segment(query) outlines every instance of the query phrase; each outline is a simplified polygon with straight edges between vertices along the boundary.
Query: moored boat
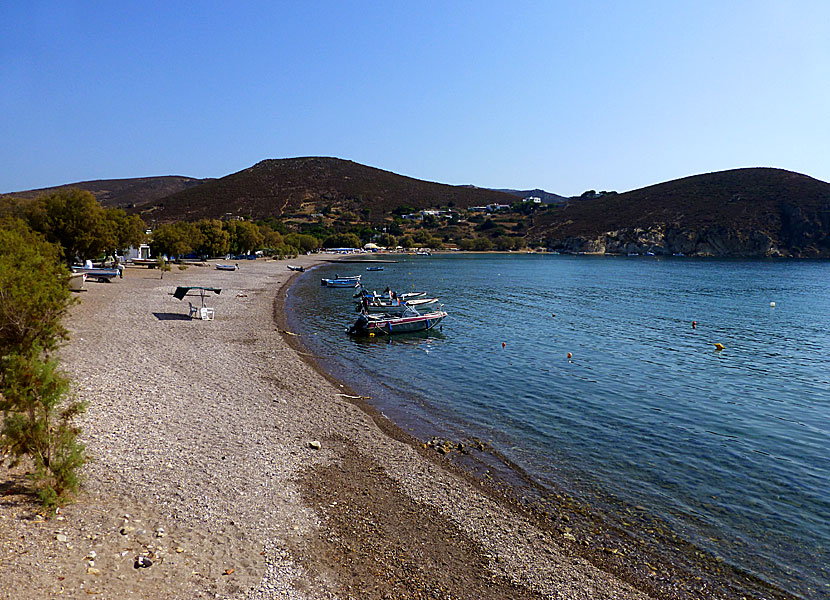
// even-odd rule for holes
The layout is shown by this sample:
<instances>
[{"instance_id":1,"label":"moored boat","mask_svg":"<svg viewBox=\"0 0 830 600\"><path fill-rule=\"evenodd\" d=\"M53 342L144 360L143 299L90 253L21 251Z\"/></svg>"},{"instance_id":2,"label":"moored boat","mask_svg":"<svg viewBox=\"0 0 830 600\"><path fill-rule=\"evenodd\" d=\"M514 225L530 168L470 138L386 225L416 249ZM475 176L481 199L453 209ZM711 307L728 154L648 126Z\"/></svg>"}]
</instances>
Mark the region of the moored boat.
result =
<instances>
[{"instance_id":1,"label":"moored boat","mask_svg":"<svg viewBox=\"0 0 830 600\"><path fill-rule=\"evenodd\" d=\"M418 298L426 296L428 292L424 291L422 292L411 292L396 294L396 297L401 299L403 301L407 301L414 298ZM363 296L377 296L377 291L370 291L361 286L361 289L355 293L353 297L357 299ZM387 299L391 298L392 294L388 289L380 296Z\"/></svg>"},{"instance_id":2,"label":"moored boat","mask_svg":"<svg viewBox=\"0 0 830 600\"><path fill-rule=\"evenodd\" d=\"M426 296L428 292L411 292L400 294L399 297L403 300L408 302L409 300Z\"/></svg>"},{"instance_id":3,"label":"moored boat","mask_svg":"<svg viewBox=\"0 0 830 600\"><path fill-rule=\"evenodd\" d=\"M233 271L238 270L238 267L239 268L237 264L232 265L228 264L216 264L216 269L218 270Z\"/></svg>"},{"instance_id":4,"label":"moored boat","mask_svg":"<svg viewBox=\"0 0 830 600\"><path fill-rule=\"evenodd\" d=\"M434 304L438 303L438 298L416 298L412 299L404 300L405 304L411 307L420 308Z\"/></svg>"},{"instance_id":5,"label":"moored boat","mask_svg":"<svg viewBox=\"0 0 830 600\"><path fill-rule=\"evenodd\" d=\"M361 275L351 276L340 276L336 274L333 278L321 278L321 285L331 287L357 287L360 283ZM329 281L330 282L351 282L351 285L330 285Z\"/></svg>"},{"instance_id":6,"label":"moored boat","mask_svg":"<svg viewBox=\"0 0 830 600\"><path fill-rule=\"evenodd\" d=\"M441 310L422 314L412 309L400 316L361 314L355 322L347 331L350 335L364 335L368 336L383 335L389 335L430 330L440 323L447 317L447 313Z\"/></svg>"},{"instance_id":7,"label":"moored boat","mask_svg":"<svg viewBox=\"0 0 830 600\"><path fill-rule=\"evenodd\" d=\"M328 287L339 288L353 288L358 287L360 283L359 279L345 278L334 279L330 279L322 278L321 281L321 285Z\"/></svg>"},{"instance_id":8,"label":"moored boat","mask_svg":"<svg viewBox=\"0 0 830 600\"><path fill-rule=\"evenodd\" d=\"M364 294L359 300L356 300L357 311L361 312L379 314L393 314L397 315L404 314L409 308L421 308L438 303L438 298L417 298L406 300L401 300L398 296L393 298L368 294Z\"/></svg>"}]
</instances>

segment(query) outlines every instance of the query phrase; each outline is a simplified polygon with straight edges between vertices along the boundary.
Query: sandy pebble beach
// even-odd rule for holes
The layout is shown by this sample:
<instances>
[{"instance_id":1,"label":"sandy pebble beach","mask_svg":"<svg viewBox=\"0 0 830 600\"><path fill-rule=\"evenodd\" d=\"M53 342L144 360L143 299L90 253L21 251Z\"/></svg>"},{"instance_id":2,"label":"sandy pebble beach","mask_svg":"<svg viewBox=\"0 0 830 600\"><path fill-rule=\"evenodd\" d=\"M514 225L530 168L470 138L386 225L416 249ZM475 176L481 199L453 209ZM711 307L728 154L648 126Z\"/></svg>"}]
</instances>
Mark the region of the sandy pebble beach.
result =
<instances>
[{"instance_id":1,"label":"sandy pebble beach","mask_svg":"<svg viewBox=\"0 0 830 600\"><path fill-rule=\"evenodd\" d=\"M237 272L218 271L211 265L171 270L161 279L157 270L129 267L123 279L110 284L88 283L68 322L72 340L60 351L64 363L88 409L82 420L83 439L93 460L85 467L86 482L80 497L55 517L44 519L22 486L22 472L4 472L0 485L0 597L11 600L54 598L232 598L236 599L367 598L638 598L647 596L608 571L600 570L568 549L571 542L488 493L432 455L344 397L346 390L308 364L280 329L283 287L291 275L285 261L244 261ZM215 310L214 321L189 320L187 302L172 297L176 285L207 285L223 289L206 300ZM314 256L290 261L308 266L325 258Z\"/></svg>"}]
</instances>

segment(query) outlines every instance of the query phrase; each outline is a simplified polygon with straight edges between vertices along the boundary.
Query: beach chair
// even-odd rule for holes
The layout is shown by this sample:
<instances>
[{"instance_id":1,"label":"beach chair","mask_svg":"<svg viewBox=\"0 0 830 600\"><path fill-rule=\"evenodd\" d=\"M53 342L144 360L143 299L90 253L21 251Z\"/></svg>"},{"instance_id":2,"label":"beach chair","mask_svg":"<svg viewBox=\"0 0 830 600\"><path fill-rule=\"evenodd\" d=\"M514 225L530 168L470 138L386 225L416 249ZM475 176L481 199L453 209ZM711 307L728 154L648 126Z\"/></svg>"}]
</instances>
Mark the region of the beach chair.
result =
<instances>
[{"instance_id":1,"label":"beach chair","mask_svg":"<svg viewBox=\"0 0 830 600\"><path fill-rule=\"evenodd\" d=\"M189 318L195 318L203 320L213 320L215 315L214 308L202 306L203 307L195 306L189 302Z\"/></svg>"},{"instance_id":2,"label":"beach chair","mask_svg":"<svg viewBox=\"0 0 830 600\"><path fill-rule=\"evenodd\" d=\"M193 302L188 302L189 308L188 315L190 319L210 320L214 320L214 308L205 306L205 297L207 292L213 292L219 294L222 290L218 288L214 288L198 286L179 286L173 294L174 297L182 301L191 290L196 290L201 298L201 306L194 306Z\"/></svg>"}]
</instances>

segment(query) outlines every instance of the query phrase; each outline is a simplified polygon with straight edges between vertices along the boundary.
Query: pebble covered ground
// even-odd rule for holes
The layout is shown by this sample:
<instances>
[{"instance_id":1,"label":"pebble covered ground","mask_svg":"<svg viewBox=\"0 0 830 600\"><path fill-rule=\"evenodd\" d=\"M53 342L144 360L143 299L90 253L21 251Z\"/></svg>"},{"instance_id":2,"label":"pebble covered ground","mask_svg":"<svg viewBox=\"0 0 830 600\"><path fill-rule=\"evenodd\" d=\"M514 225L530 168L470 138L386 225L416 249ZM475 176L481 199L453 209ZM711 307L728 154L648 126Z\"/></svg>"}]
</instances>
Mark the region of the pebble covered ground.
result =
<instances>
[{"instance_id":1,"label":"pebble covered ground","mask_svg":"<svg viewBox=\"0 0 830 600\"><path fill-rule=\"evenodd\" d=\"M80 424L92 460L85 468L86 484L80 497L56 516L44 518L26 491L21 471L2 472L0 484L0 598L15 600L53 598L232 598L236 599L371 598L645 598L629 585L562 549L564 542L493 499L412 445L387 435L372 417L342 396L344 390L314 370L288 345L273 316L290 274L284 261L244 261L239 271L218 271L209 264L166 273L132 266L112 284L88 283L68 321L72 341L61 350L63 363L89 407ZM205 285L223 289L205 300L215 311L214 321L188 319L188 302L200 303L198 296L177 300L171 295L177 285ZM291 263L311 265L321 257L300 257Z\"/></svg>"}]
</instances>

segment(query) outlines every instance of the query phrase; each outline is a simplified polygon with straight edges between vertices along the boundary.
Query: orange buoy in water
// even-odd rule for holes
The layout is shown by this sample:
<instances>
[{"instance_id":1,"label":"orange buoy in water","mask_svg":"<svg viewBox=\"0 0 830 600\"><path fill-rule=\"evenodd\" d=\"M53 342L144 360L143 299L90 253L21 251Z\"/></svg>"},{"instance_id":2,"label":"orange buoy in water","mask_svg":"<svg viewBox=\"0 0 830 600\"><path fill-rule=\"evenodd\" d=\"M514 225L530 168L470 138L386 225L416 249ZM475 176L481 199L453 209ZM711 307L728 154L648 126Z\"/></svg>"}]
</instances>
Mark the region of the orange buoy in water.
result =
<instances>
[{"instance_id":1,"label":"orange buoy in water","mask_svg":"<svg viewBox=\"0 0 830 600\"><path fill-rule=\"evenodd\" d=\"M714 344L716 351L721 351L725 349L724 345L720 343L714 343Z\"/></svg>"},{"instance_id":2,"label":"orange buoy in water","mask_svg":"<svg viewBox=\"0 0 830 600\"><path fill-rule=\"evenodd\" d=\"M502 347L504 348L506 347L506 343L504 342L502 342Z\"/></svg>"},{"instance_id":3,"label":"orange buoy in water","mask_svg":"<svg viewBox=\"0 0 830 600\"><path fill-rule=\"evenodd\" d=\"M567 358L570 359L572 358L572 353L570 352L567 353Z\"/></svg>"},{"instance_id":4,"label":"orange buoy in water","mask_svg":"<svg viewBox=\"0 0 830 600\"><path fill-rule=\"evenodd\" d=\"M696 329L696 325L697 323L696 321L692 321L692 328L695 329Z\"/></svg>"}]
</instances>

